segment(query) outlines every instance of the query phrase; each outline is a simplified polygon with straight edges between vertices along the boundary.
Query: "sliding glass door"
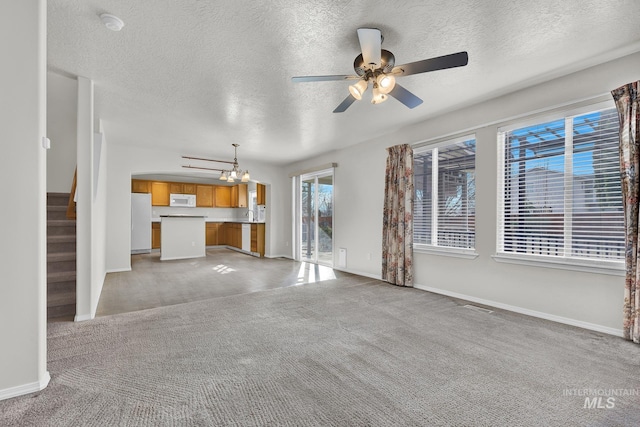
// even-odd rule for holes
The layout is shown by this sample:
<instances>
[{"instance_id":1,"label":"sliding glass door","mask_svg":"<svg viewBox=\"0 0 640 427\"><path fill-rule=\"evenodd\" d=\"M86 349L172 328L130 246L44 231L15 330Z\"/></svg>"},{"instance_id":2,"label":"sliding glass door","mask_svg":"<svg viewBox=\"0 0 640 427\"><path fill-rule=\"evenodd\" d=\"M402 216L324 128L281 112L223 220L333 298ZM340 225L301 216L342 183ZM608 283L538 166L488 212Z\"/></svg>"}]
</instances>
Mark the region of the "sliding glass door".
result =
<instances>
[{"instance_id":1,"label":"sliding glass door","mask_svg":"<svg viewBox=\"0 0 640 427\"><path fill-rule=\"evenodd\" d=\"M300 176L297 199L298 203L298 228L297 232L298 238L298 259L305 261L332 266L333 262L333 169Z\"/></svg>"}]
</instances>

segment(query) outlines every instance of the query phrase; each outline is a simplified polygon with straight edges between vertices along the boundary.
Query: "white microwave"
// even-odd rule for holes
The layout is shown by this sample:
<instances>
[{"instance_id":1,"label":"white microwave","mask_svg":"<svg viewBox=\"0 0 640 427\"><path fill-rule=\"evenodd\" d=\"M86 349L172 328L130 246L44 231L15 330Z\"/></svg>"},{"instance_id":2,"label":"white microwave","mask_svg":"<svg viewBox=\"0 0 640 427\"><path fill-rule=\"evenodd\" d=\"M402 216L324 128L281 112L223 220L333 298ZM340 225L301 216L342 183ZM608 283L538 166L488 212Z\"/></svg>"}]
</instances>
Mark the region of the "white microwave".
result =
<instances>
[{"instance_id":1,"label":"white microwave","mask_svg":"<svg viewBox=\"0 0 640 427\"><path fill-rule=\"evenodd\" d=\"M170 207L196 207L196 196L191 194L170 194Z\"/></svg>"}]
</instances>

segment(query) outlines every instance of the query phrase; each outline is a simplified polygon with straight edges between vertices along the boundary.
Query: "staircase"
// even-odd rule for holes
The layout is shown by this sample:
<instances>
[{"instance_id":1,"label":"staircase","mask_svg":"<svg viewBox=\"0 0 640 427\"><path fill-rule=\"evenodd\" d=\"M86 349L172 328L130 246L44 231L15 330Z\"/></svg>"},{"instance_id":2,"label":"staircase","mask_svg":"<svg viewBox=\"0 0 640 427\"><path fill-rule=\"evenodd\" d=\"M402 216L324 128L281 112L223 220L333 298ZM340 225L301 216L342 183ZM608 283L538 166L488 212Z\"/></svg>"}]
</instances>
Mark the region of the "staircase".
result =
<instances>
[{"instance_id":1,"label":"staircase","mask_svg":"<svg viewBox=\"0 0 640 427\"><path fill-rule=\"evenodd\" d=\"M67 210L70 193L47 193L47 315L47 319L74 316L76 307L76 219L67 219Z\"/></svg>"}]
</instances>

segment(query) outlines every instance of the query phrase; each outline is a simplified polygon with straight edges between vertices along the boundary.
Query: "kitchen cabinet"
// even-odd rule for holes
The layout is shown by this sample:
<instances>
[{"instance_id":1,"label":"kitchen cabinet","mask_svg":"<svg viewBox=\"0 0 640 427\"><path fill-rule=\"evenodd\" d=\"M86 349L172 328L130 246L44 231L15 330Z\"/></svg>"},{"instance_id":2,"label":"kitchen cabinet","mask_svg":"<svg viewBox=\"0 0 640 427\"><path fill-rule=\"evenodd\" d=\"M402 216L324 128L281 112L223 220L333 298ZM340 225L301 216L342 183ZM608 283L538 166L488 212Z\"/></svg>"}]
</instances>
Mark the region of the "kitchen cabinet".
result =
<instances>
[{"instance_id":1,"label":"kitchen cabinet","mask_svg":"<svg viewBox=\"0 0 640 427\"><path fill-rule=\"evenodd\" d=\"M247 184L239 184L231 187L230 198L231 207L235 208L242 207L248 207L248 188Z\"/></svg>"},{"instance_id":2,"label":"kitchen cabinet","mask_svg":"<svg viewBox=\"0 0 640 427\"><path fill-rule=\"evenodd\" d=\"M218 245L227 245L227 223L219 223L219 225L217 235L217 239Z\"/></svg>"},{"instance_id":3,"label":"kitchen cabinet","mask_svg":"<svg viewBox=\"0 0 640 427\"><path fill-rule=\"evenodd\" d=\"M265 224L261 223L256 224L251 224L251 252L258 253L263 257L265 252Z\"/></svg>"},{"instance_id":4,"label":"kitchen cabinet","mask_svg":"<svg viewBox=\"0 0 640 427\"><path fill-rule=\"evenodd\" d=\"M173 183L169 183L170 190L170 194L183 194L183 184L181 183L177 183L171 182Z\"/></svg>"},{"instance_id":5,"label":"kitchen cabinet","mask_svg":"<svg viewBox=\"0 0 640 427\"><path fill-rule=\"evenodd\" d=\"M131 192L134 193L150 193L151 191L150 186L150 182L146 180L131 179Z\"/></svg>"},{"instance_id":6,"label":"kitchen cabinet","mask_svg":"<svg viewBox=\"0 0 640 427\"><path fill-rule=\"evenodd\" d=\"M226 245L234 247L240 249L242 248L242 223L226 223L226 235L227 239Z\"/></svg>"},{"instance_id":7,"label":"kitchen cabinet","mask_svg":"<svg viewBox=\"0 0 640 427\"><path fill-rule=\"evenodd\" d=\"M231 198L231 193L232 187L228 186L216 186L216 190L215 207L232 207Z\"/></svg>"},{"instance_id":8,"label":"kitchen cabinet","mask_svg":"<svg viewBox=\"0 0 640 427\"><path fill-rule=\"evenodd\" d=\"M219 233L222 223L206 222L206 246L214 246L219 245Z\"/></svg>"},{"instance_id":9,"label":"kitchen cabinet","mask_svg":"<svg viewBox=\"0 0 640 427\"><path fill-rule=\"evenodd\" d=\"M182 188L183 194L196 194L196 184L188 183L183 183L183 190Z\"/></svg>"},{"instance_id":10,"label":"kitchen cabinet","mask_svg":"<svg viewBox=\"0 0 640 427\"><path fill-rule=\"evenodd\" d=\"M257 205L266 205L266 186L263 184L258 183L256 189L256 193Z\"/></svg>"},{"instance_id":11,"label":"kitchen cabinet","mask_svg":"<svg viewBox=\"0 0 640 427\"><path fill-rule=\"evenodd\" d=\"M151 182L152 206L169 206L170 190L169 183L165 182Z\"/></svg>"},{"instance_id":12,"label":"kitchen cabinet","mask_svg":"<svg viewBox=\"0 0 640 427\"><path fill-rule=\"evenodd\" d=\"M158 222L153 222L151 226L152 228L152 249L159 249L161 245L160 243L161 241L161 224Z\"/></svg>"},{"instance_id":13,"label":"kitchen cabinet","mask_svg":"<svg viewBox=\"0 0 640 427\"><path fill-rule=\"evenodd\" d=\"M214 186L208 185L196 185L196 207L215 207L214 200Z\"/></svg>"}]
</instances>

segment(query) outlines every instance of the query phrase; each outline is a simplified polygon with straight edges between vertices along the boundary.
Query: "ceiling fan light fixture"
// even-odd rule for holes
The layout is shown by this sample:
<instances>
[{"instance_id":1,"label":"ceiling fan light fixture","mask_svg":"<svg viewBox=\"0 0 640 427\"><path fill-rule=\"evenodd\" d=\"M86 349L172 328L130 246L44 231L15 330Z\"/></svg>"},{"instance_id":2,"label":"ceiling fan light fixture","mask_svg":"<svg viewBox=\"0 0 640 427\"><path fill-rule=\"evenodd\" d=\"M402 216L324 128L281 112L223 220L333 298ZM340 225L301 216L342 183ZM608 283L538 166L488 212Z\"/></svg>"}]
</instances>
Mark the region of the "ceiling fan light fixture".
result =
<instances>
[{"instance_id":1,"label":"ceiling fan light fixture","mask_svg":"<svg viewBox=\"0 0 640 427\"><path fill-rule=\"evenodd\" d=\"M376 80L378 87L379 92L383 94L387 94L392 91L395 86L395 78L393 75L383 74L379 74Z\"/></svg>"},{"instance_id":2,"label":"ceiling fan light fixture","mask_svg":"<svg viewBox=\"0 0 640 427\"><path fill-rule=\"evenodd\" d=\"M387 100L388 96L384 93L381 92L376 84L373 89L373 94L371 102L373 104L379 104Z\"/></svg>"},{"instance_id":3,"label":"ceiling fan light fixture","mask_svg":"<svg viewBox=\"0 0 640 427\"><path fill-rule=\"evenodd\" d=\"M361 101L363 93L367 90L368 84L367 80L361 79L356 84L349 86L349 91L354 98Z\"/></svg>"},{"instance_id":4,"label":"ceiling fan light fixture","mask_svg":"<svg viewBox=\"0 0 640 427\"><path fill-rule=\"evenodd\" d=\"M248 170L244 172L241 179L241 182L248 182L250 179L249 171Z\"/></svg>"},{"instance_id":5,"label":"ceiling fan light fixture","mask_svg":"<svg viewBox=\"0 0 640 427\"><path fill-rule=\"evenodd\" d=\"M221 171L221 173L219 179L219 180L223 181L227 181L228 177L227 176L226 171Z\"/></svg>"}]
</instances>

